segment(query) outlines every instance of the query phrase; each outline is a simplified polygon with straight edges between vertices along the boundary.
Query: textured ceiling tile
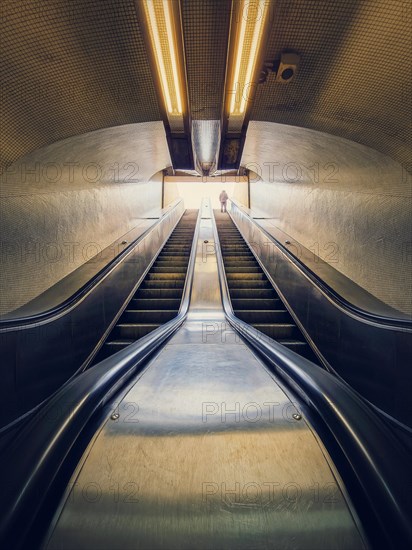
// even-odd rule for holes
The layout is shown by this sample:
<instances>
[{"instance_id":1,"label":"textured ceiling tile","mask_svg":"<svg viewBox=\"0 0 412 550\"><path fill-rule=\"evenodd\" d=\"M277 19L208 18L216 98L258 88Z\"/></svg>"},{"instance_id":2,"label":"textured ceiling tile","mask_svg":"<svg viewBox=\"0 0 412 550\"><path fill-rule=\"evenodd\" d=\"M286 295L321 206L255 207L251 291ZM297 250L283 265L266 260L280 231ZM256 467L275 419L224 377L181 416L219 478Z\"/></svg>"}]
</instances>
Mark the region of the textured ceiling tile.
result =
<instances>
[{"instance_id":1,"label":"textured ceiling tile","mask_svg":"<svg viewBox=\"0 0 412 550\"><path fill-rule=\"evenodd\" d=\"M338 135L367 145L391 156L405 165L411 166L412 82L412 66L411 3L401 0L333 0L276 0L273 5L273 20L266 55L267 60L280 59L281 51L290 49L301 54L301 64L296 78L288 84L277 83L272 72L265 84L259 87L251 119L302 126Z\"/></svg>"},{"instance_id":2,"label":"textured ceiling tile","mask_svg":"<svg viewBox=\"0 0 412 550\"><path fill-rule=\"evenodd\" d=\"M98 129L130 123L151 121L160 119L153 82L133 0L47 0L3 0L0 7L0 51L1 105L0 170L27 152L65 138Z\"/></svg>"},{"instance_id":3,"label":"textured ceiling tile","mask_svg":"<svg viewBox=\"0 0 412 550\"><path fill-rule=\"evenodd\" d=\"M230 18L230 10L231 2L227 0L182 0L182 14L190 104L191 104L191 115L194 120L220 120L224 89L224 85Z\"/></svg>"}]
</instances>

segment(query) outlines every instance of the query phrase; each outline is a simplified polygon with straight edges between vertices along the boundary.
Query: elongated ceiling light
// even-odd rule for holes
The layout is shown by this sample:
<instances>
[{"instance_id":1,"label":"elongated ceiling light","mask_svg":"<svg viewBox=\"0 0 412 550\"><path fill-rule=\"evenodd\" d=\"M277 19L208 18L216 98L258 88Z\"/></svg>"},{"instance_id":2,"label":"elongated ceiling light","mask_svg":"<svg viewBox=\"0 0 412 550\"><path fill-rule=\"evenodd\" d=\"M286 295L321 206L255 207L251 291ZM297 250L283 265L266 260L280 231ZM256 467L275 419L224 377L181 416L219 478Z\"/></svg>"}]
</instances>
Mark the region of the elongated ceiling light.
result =
<instances>
[{"instance_id":1,"label":"elongated ceiling light","mask_svg":"<svg viewBox=\"0 0 412 550\"><path fill-rule=\"evenodd\" d=\"M264 28L268 12L269 0L242 0L239 13L239 24L236 43L236 49L234 59L234 65L232 81L232 95L229 110L229 115L244 115L251 88L256 84L253 80Z\"/></svg>"},{"instance_id":2,"label":"elongated ceiling light","mask_svg":"<svg viewBox=\"0 0 412 550\"><path fill-rule=\"evenodd\" d=\"M179 74L179 68L175 35L175 27L173 17L173 10L170 5L172 0L143 0L144 9L149 30L152 47L156 60L157 68L162 87L163 95L167 111L169 116L181 116L183 112L182 105L181 82Z\"/></svg>"}]
</instances>

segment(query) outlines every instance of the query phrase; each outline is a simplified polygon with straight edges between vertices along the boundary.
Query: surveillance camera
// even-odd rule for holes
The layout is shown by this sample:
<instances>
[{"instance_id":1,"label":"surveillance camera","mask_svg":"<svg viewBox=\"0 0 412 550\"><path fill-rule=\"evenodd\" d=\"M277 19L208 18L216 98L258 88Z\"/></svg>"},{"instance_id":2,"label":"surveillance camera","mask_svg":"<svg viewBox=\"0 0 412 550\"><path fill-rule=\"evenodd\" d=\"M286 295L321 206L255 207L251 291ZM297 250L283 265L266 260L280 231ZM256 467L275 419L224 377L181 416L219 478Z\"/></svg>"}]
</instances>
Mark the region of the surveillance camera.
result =
<instances>
[{"instance_id":1,"label":"surveillance camera","mask_svg":"<svg viewBox=\"0 0 412 550\"><path fill-rule=\"evenodd\" d=\"M289 83L296 75L300 60L300 55L293 53L282 53L281 58L277 72L276 79L277 82L285 83Z\"/></svg>"}]
</instances>

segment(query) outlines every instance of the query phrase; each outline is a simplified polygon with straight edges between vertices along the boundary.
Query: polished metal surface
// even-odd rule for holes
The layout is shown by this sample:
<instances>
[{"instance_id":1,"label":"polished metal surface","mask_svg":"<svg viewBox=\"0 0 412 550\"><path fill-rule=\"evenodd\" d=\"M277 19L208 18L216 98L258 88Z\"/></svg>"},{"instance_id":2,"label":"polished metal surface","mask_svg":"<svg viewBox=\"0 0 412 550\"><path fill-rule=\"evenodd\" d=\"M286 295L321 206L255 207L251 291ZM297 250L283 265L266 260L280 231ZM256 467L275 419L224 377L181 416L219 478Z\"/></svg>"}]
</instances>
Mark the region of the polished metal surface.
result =
<instances>
[{"instance_id":1,"label":"polished metal surface","mask_svg":"<svg viewBox=\"0 0 412 550\"><path fill-rule=\"evenodd\" d=\"M248 211L232 202L230 215L273 285L290 310L298 325L317 348L332 368L337 373L367 400L390 416L410 427L412 414L410 396L411 378L410 359L412 351L412 332L410 326L398 326L379 322L379 318L374 319L357 313L341 303L305 273L304 268L277 245L250 216Z\"/></svg>"},{"instance_id":2,"label":"polished metal surface","mask_svg":"<svg viewBox=\"0 0 412 550\"><path fill-rule=\"evenodd\" d=\"M204 176L207 176L215 170L217 165L217 158L220 139L220 124L219 120L194 120L192 123L192 141L196 167L200 174Z\"/></svg>"},{"instance_id":3,"label":"polished metal surface","mask_svg":"<svg viewBox=\"0 0 412 550\"><path fill-rule=\"evenodd\" d=\"M341 483L334 473L325 451L304 419L292 418L299 412L262 363L226 323L221 300L210 209L210 204L203 203L190 311L186 322L149 364L139 379L113 411L119 418L108 418L85 453L69 485L43 547L49 549L176 548L326 548L364 548L364 543L346 501Z\"/></svg>"}]
</instances>

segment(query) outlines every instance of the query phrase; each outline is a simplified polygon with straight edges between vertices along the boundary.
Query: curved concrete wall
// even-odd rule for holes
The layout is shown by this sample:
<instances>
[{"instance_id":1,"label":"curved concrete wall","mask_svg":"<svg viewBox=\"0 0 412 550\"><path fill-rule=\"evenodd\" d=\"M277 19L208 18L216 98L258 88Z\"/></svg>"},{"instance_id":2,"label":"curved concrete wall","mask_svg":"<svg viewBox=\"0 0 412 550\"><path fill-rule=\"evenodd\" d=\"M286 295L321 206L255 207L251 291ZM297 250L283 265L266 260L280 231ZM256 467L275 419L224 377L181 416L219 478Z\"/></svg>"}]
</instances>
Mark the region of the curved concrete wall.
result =
<instances>
[{"instance_id":1,"label":"curved concrete wall","mask_svg":"<svg viewBox=\"0 0 412 550\"><path fill-rule=\"evenodd\" d=\"M264 216L272 218L278 227L378 298L393 307L407 313L412 313L412 178L399 163L372 149L338 137L302 128L254 121L250 123L241 164L258 174L251 182L251 208Z\"/></svg>"},{"instance_id":2,"label":"curved concrete wall","mask_svg":"<svg viewBox=\"0 0 412 550\"><path fill-rule=\"evenodd\" d=\"M88 260L98 255L100 251L138 224L140 219L158 215L161 207L162 184L160 178L149 181L152 175L169 164L170 160L162 122L153 122L116 127L85 134L56 143L31 153L12 165L1 179L0 225L1 235L0 315L8 312L28 302Z\"/></svg>"}]
</instances>

